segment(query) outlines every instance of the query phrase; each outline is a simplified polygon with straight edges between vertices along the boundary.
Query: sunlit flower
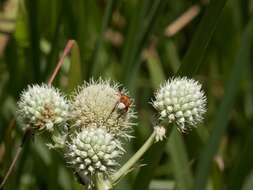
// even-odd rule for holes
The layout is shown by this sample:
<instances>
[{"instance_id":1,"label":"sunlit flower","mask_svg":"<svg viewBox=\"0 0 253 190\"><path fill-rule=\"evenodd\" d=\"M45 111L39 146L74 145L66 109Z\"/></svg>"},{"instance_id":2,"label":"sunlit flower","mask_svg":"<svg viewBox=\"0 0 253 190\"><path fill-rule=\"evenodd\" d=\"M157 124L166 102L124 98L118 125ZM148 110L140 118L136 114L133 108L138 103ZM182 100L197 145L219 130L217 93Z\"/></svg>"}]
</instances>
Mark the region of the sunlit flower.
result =
<instances>
[{"instance_id":1,"label":"sunlit flower","mask_svg":"<svg viewBox=\"0 0 253 190\"><path fill-rule=\"evenodd\" d=\"M160 115L160 120L167 121L171 123L175 122L180 130L183 132L185 132L193 126L194 127L203 120L203 115L206 111L206 98L199 82L192 79L189 79L185 77L181 78L179 77L170 79L157 91L155 95L155 99L153 102L153 106L159 111Z\"/></svg>"},{"instance_id":2,"label":"sunlit flower","mask_svg":"<svg viewBox=\"0 0 253 190\"><path fill-rule=\"evenodd\" d=\"M120 102L120 98L122 94L127 95L126 89L120 90L118 84L113 84L108 81L97 80L99 81L92 81L81 86L75 96L74 96L72 104L71 119L74 124L73 126L85 127L90 126L107 129L110 133L118 137L119 136L128 137L129 132L134 124L131 120L136 117L133 108L134 106L132 100L128 99L132 102L127 108L124 103Z\"/></svg>"}]
</instances>

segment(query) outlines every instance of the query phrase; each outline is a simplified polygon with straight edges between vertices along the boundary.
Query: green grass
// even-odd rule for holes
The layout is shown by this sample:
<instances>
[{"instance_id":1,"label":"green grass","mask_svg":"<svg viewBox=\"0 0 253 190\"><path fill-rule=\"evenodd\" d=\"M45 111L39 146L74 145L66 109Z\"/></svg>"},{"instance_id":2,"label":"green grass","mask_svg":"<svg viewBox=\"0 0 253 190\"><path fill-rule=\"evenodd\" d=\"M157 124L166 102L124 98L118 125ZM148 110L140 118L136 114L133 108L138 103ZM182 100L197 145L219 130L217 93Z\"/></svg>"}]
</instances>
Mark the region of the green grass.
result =
<instances>
[{"instance_id":1,"label":"green grass","mask_svg":"<svg viewBox=\"0 0 253 190\"><path fill-rule=\"evenodd\" d=\"M150 149L140 163L145 165L128 174L121 183L117 185L115 189L147 189L151 186L153 190L171 189L188 190L253 189L252 165L252 132L251 125L253 117L252 56L252 36L253 32L252 9L253 3L249 0L211 0L209 4L201 6L200 14L176 35L168 39L164 35L165 28L193 4L199 1L140 0L121 1L109 0L105 1L79 0L74 1L66 0L39 0L35 1L29 0L12 1L14 5L8 8L8 13L14 17L16 28L9 31L9 24L4 24L7 13L0 9L0 40L6 38L4 31L10 32L10 37L4 51L0 55L0 178L4 175L22 138L23 130L19 123L13 126L11 122L15 116L16 103L20 93L28 84L46 82L53 70L68 40L74 39L75 43L70 56L65 59L65 63L53 84L64 90L69 96L75 87L92 77L110 78L119 82L129 89L134 98L138 114L137 125L132 135L136 136L127 146L127 153L124 160L137 150L152 131L152 122L155 111L150 104L155 90L168 78L176 75L193 77L202 83L208 99L208 110L203 124L188 134L180 134L173 125L167 140L156 144ZM36 135L34 140L27 145L6 185L5 190L18 189L22 190L31 189L84 189L74 178L70 169L66 167L63 160L58 153L47 149L44 139ZM123 41L120 45L116 45L106 37L106 32L110 29L122 37ZM0 2L1 6L9 0ZM14 11L18 5L18 12Z\"/></svg>"}]
</instances>

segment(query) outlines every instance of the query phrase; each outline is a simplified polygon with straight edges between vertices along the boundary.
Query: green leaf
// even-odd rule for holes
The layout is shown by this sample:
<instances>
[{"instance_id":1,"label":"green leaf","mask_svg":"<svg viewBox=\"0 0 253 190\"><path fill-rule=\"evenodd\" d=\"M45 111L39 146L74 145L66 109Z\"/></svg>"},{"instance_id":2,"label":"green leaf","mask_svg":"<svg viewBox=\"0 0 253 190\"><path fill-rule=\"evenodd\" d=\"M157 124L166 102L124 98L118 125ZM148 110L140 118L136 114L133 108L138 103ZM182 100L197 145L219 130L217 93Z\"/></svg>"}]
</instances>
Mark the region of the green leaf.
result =
<instances>
[{"instance_id":1,"label":"green leaf","mask_svg":"<svg viewBox=\"0 0 253 190\"><path fill-rule=\"evenodd\" d=\"M189 49L177 74L180 75L184 75L191 76L197 72L199 67L202 63L202 60L206 52L206 49L209 43L215 29L220 16L226 1L227 0L213 0L208 7L206 12L201 21L194 36ZM142 168L136 178L136 182L133 189L137 190L138 189L148 189L149 184L153 176L152 176L154 170L159 162L161 156L165 148L166 142L164 141L158 145L153 146L148 153L144 159L144 163L147 163L148 165ZM139 185L141 181L142 185ZM151 175L146 175L150 173ZM177 129L172 129L175 130Z\"/></svg>"},{"instance_id":2,"label":"green leaf","mask_svg":"<svg viewBox=\"0 0 253 190\"><path fill-rule=\"evenodd\" d=\"M68 78L69 82L68 83L68 92L69 92L73 91L76 87L82 83L82 77L81 64L80 53L78 45L75 40L71 52L71 63Z\"/></svg>"},{"instance_id":3,"label":"green leaf","mask_svg":"<svg viewBox=\"0 0 253 190\"><path fill-rule=\"evenodd\" d=\"M180 61L178 53L174 43L171 39L170 39L165 42L165 49L166 51L165 55L166 59L164 64L168 64L171 68L171 69L175 74L178 69L181 63L181 61Z\"/></svg>"},{"instance_id":4,"label":"green leaf","mask_svg":"<svg viewBox=\"0 0 253 190\"><path fill-rule=\"evenodd\" d=\"M252 190L253 188L253 172L251 172L246 179L244 185L243 183L243 188L241 189L246 190Z\"/></svg>"},{"instance_id":5,"label":"green leaf","mask_svg":"<svg viewBox=\"0 0 253 190\"><path fill-rule=\"evenodd\" d=\"M127 85L129 90L132 91L134 87L135 82L141 60L141 53L143 48L146 44L146 40L147 40L152 31L152 25L158 17L159 13L159 8L162 2L159 0L155 1L145 0L143 1L139 1L135 9L135 14L132 18L130 27L128 34L126 38L126 44L123 51L122 62L123 69L122 70L124 73L123 78L123 82ZM149 7L151 7L150 9L149 11Z\"/></svg>"},{"instance_id":6,"label":"green leaf","mask_svg":"<svg viewBox=\"0 0 253 190\"><path fill-rule=\"evenodd\" d=\"M41 71L39 66L37 65L40 65L41 58L40 45L39 47L40 38L40 34L38 26L38 9L39 11L38 2L36 1L27 1L28 13L29 17L28 18L29 22L30 42L31 43L30 46L32 50L31 58L32 62L31 60L33 71L33 75L34 79L38 82L40 82L44 80L41 75Z\"/></svg>"},{"instance_id":7,"label":"green leaf","mask_svg":"<svg viewBox=\"0 0 253 190\"><path fill-rule=\"evenodd\" d=\"M151 55L148 55L147 62L148 69L150 74L152 86L155 88L159 87L160 84L164 82L166 78L165 77L164 73L163 72L162 66L159 60L155 57ZM149 53L148 51L147 53Z\"/></svg>"},{"instance_id":8,"label":"green leaf","mask_svg":"<svg viewBox=\"0 0 253 190\"><path fill-rule=\"evenodd\" d=\"M245 179L246 179L247 175L249 175L252 170L253 162L252 164L253 157L253 153L252 149L253 143L253 137L252 139L253 133L253 129L247 129L250 130L247 135L246 139L244 143L244 147L241 152L235 159L234 166L231 172L231 176L229 182L228 189L231 190L236 190L241 188ZM250 125L252 121L251 120L248 124Z\"/></svg>"},{"instance_id":9,"label":"green leaf","mask_svg":"<svg viewBox=\"0 0 253 190\"><path fill-rule=\"evenodd\" d=\"M187 153L184 143L184 142L178 130L172 130L172 134L171 134L167 144L167 148L170 154L173 171L176 181L176 189L181 190L187 190L192 189L193 185L193 177L190 168L190 164Z\"/></svg>"},{"instance_id":10,"label":"green leaf","mask_svg":"<svg viewBox=\"0 0 253 190\"><path fill-rule=\"evenodd\" d=\"M176 180L177 189L183 190L187 190L191 188L193 184L193 178L190 170L189 163L184 142L178 131L173 126L172 133L169 137L169 142L167 146L170 154L174 172ZM147 163L151 161L148 160L152 160L151 168L149 164L142 169L142 171L146 171L146 175L141 177L140 179L136 181L134 188L137 189L143 188L144 189L149 187L144 187L147 183L143 183L143 181L148 182L153 178L154 172L148 172L151 170L153 171L158 163L161 155L163 151L159 146L164 147L166 143L166 141L162 142L153 146L157 147L155 152L148 151L146 158L143 163ZM146 54L148 68L150 75L152 84L154 88L158 88L160 84L164 82L166 78L164 74L159 60L155 53L151 51L147 51ZM170 130L172 129L167 129Z\"/></svg>"},{"instance_id":11,"label":"green leaf","mask_svg":"<svg viewBox=\"0 0 253 190\"><path fill-rule=\"evenodd\" d=\"M241 78L243 69L245 65L249 60L250 46L252 41L253 33L253 18L249 23L242 36L241 40L241 44L238 55L236 61L231 70L230 76L225 88L225 94L222 102L218 110L214 120L214 125L215 127L210 135L209 141L202 154L198 166L196 181L196 185L195 190L201 190L205 189L206 184L210 167L214 156L218 149L219 143L226 128L228 123L230 112L233 107Z\"/></svg>"},{"instance_id":12,"label":"green leaf","mask_svg":"<svg viewBox=\"0 0 253 190\"><path fill-rule=\"evenodd\" d=\"M198 70L198 69L202 63L204 57L209 43L212 37L215 30L220 16L227 0L212 0L208 6L203 18L202 18L191 43L189 49L184 57L183 62L183 64L181 65L177 74L180 75L189 76L193 76Z\"/></svg>"},{"instance_id":13,"label":"green leaf","mask_svg":"<svg viewBox=\"0 0 253 190\"><path fill-rule=\"evenodd\" d=\"M109 0L109 2L107 2L107 4L103 21L102 25L102 29L100 34L96 42L94 50L92 56L91 64L92 66L92 70L91 72L92 76L96 78L99 77L99 76L101 72L101 64L99 61L99 56L101 56L101 47L103 44L103 37L106 30L109 24L111 18L114 5L117 2L114 0Z\"/></svg>"}]
</instances>

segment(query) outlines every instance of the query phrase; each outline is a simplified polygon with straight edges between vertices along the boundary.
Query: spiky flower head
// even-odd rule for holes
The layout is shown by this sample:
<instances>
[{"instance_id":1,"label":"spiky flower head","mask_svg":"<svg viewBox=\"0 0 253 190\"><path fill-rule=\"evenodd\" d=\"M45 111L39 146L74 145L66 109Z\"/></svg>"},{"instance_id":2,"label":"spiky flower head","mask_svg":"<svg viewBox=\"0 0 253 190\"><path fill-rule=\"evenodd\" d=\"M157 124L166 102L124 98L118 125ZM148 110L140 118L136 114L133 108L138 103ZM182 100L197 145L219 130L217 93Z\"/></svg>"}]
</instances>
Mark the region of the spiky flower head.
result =
<instances>
[{"instance_id":1,"label":"spiky flower head","mask_svg":"<svg viewBox=\"0 0 253 190\"><path fill-rule=\"evenodd\" d=\"M123 154L123 149L120 142L111 134L106 131L107 130L103 128L85 127L87 128L82 128L80 132L76 132L69 142L68 141L67 146L66 150L65 157L68 163L73 169L76 173L80 173L88 178L89 184L86 185L91 187L92 183L92 179L95 174L102 173L105 177L109 174L114 171L115 167L118 165L116 160Z\"/></svg>"},{"instance_id":2,"label":"spiky flower head","mask_svg":"<svg viewBox=\"0 0 253 190\"><path fill-rule=\"evenodd\" d=\"M131 129L134 124L131 120L136 116L133 110L134 105L126 90L120 90L118 84L113 84L109 81L105 81L101 80L96 81L92 81L81 86L76 94L73 99L72 106L71 115L71 119L74 123L74 126L85 127L89 126L93 126L99 128L104 128L112 134L118 137L127 137L129 129ZM124 101L121 100L124 95Z\"/></svg>"},{"instance_id":3,"label":"spiky flower head","mask_svg":"<svg viewBox=\"0 0 253 190\"><path fill-rule=\"evenodd\" d=\"M153 102L153 106L159 111L161 120L168 120L169 123L176 123L180 131L185 132L195 126L203 120L203 115L206 111L206 98L202 89L201 84L197 81L184 77L182 78L178 77L170 79L157 91L155 95L155 99Z\"/></svg>"},{"instance_id":4,"label":"spiky flower head","mask_svg":"<svg viewBox=\"0 0 253 190\"><path fill-rule=\"evenodd\" d=\"M20 120L22 124L26 126L40 131L45 129L51 131L53 130L55 125L65 124L68 117L69 106L67 102L60 92L55 88L45 84L40 85L36 85L28 86L28 88L22 92L20 99L17 105L17 112L18 120Z\"/></svg>"}]
</instances>

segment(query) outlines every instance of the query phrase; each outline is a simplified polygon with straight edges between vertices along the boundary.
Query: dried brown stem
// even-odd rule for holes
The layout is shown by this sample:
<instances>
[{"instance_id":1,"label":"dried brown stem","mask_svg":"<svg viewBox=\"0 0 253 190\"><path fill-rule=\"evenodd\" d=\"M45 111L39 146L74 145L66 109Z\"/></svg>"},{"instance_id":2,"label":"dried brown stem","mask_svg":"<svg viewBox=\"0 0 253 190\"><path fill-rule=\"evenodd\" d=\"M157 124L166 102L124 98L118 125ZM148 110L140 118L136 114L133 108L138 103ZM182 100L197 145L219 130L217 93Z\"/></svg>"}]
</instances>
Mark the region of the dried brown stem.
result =
<instances>
[{"instance_id":1,"label":"dried brown stem","mask_svg":"<svg viewBox=\"0 0 253 190\"><path fill-rule=\"evenodd\" d=\"M20 156L23 149L24 144L28 141L33 134L33 130L31 128L27 128L23 137L21 144L18 149L16 153L6 174L5 175L3 180L0 185L0 189L2 189L4 186L8 178L13 170L16 163ZM61 56L59 61L56 66L47 84L50 85L51 85L56 76L64 62L64 59L68 54L71 50L74 44L74 40L69 40L67 43L67 44L64 49L63 55Z\"/></svg>"},{"instance_id":2,"label":"dried brown stem","mask_svg":"<svg viewBox=\"0 0 253 190\"><path fill-rule=\"evenodd\" d=\"M199 14L201 9L201 5L197 4L196 4L192 6L178 18L173 22L169 25L168 26L165 30L165 35L168 37L170 37L174 35L182 29L189 23Z\"/></svg>"},{"instance_id":3,"label":"dried brown stem","mask_svg":"<svg viewBox=\"0 0 253 190\"><path fill-rule=\"evenodd\" d=\"M24 145L27 140L29 140L29 138L32 134L32 131L29 127L25 132L25 133L22 140L21 145L19 146L17 151L12 162L11 163L11 164L6 174L5 175L3 180L0 185L0 189L1 189L5 186L4 185L12 171L13 171L13 169L17 161L20 156Z\"/></svg>"},{"instance_id":4,"label":"dried brown stem","mask_svg":"<svg viewBox=\"0 0 253 190\"><path fill-rule=\"evenodd\" d=\"M0 188L1 190L4 186L6 182L14 167L18 159L19 158L22 151L23 146L22 148L20 145L19 147L11 164L7 172L4 177L3 181L1 183Z\"/></svg>"},{"instance_id":5,"label":"dried brown stem","mask_svg":"<svg viewBox=\"0 0 253 190\"><path fill-rule=\"evenodd\" d=\"M48 85L51 85L53 81L60 69L64 62L65 57L68 55L72 48L74 44L74 40L70 40L67 42L67 46L66 44L63 54L60 59L53 72L49 80L48 81Z\"/></svg>"}]
</instances>

